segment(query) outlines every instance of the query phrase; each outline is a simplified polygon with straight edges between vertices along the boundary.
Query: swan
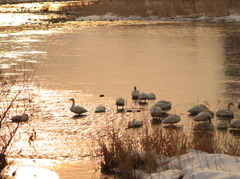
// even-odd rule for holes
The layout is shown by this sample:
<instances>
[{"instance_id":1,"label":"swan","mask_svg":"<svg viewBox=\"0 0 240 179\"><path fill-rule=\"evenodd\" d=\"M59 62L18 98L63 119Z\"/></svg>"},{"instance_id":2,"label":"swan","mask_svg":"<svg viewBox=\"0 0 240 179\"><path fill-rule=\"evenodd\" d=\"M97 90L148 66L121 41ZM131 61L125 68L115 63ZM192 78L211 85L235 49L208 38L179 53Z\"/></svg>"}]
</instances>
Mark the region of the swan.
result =
<instances>
[{"instance_id":1,"label":"swan","mask_svg":"<svg viewBox=\"0 0 240 179\"><path fill-rule=\"evenodd\" d=\"M203 111L209 110L207 106L206 108L206 106L202 104L197 104L199 105L195 105L186 112L188 112L193 115L197 115L199 113Z\"/></svg>"},{"instance_id":2,"label":"swan","mask_svg":"<svg viewBox=\"0 0 240 179\"><path fill-rule=\"evenodd\" d=\"M147 104L146 100L148 99L148 94L143 92L140 94L139 93L138 100L139 98L139 103L142 104Z\"/></svg>"},{"instance_id":3,"label":"swan","mask_svg":"<svg viewBox=\"0 0 240 179\"><path fill-rule=\"evenodd\" d=\"M73 102L71 108L70 106L70 111L79 115L80 115L84 113L89 111L84 108L85 107L80 106L76 105L78 106L75 106L75 100L76 99L72 98L69 100Z\"/></svg>"},{"instance_id":4,"label":"swan","mask_svg":"<svg viewBox=\"0 0 240 179\"><path fill-rule=\"evenodd\" d=\"M100 105L101 106L96 107L95 112L96 113L106 112L106 108L104 106Z\"/></svg>"},{"instance_id":5,"label":"swan","mask_svg":"<svg viewBox=\"0 0 240 179\"><path fill-rule=\"evenodd\" d=\"M221 109L216 112L216 116L219 117L233 117L234 116L234 112L230 109L231 104L233 106L235 105L231 102L229 103L227 108Z\"/></svg>"},{"instance_id":6,"label":"swan","mask_svg":"<svg viewBox=\"0 0 240 179\"><path fill-rule=\"evenodd\" d=\"M146 95L148 95L148 99L147 97L148 100L152 100L156 99L156 95L154 93L150 93Z\"/></svg>"},{"instance_id":7,"label":"swan","mask_svg":"<svg viewBox=\"0 0 240 179\"><path fill-rule=\"evenodd\" d=\"M153 118L157 118L160 119L160 118L162 114L162 110L159 106L155 106L150 109L150 113Z\"/></svg>"},{"instance_id":8,"label":"swan","mask_svg":"<svg viewBox=\"0 0 240 179\"><path fill-rule=\"evenodd\" d=\"M143 121L137 120L134 119L134 120L128 122L128 128L142 127L141 126L143 125Z\"/></svg>"},{"instance_id":9,"label":"swan","mask_svg":"<svg viewBox=\"0 0 240 179\"><path fill-rule=\"evenodd\" d=\"M193 119L195 121L208 121L210 117L212 119L214 117L214 113L212 111L208 110L207 111L203 111L197 114Z\"/></svg>"},{"instance_id":10,"label":"swan","mask_svg":"<svg viewBox=\"0 0 240 179\"><path fill-rule=\"evenodd\" d=\"M214 130L214 125L212 123L204 122L200 122L194 126L193 130L196 131L210 131Z\"/></svg>"},{"instance_id":11,"label":"swan","mask_svg":"<svg viewBox=\"0 0 240 179\"><path fill-rule=\"evenodd\" d=\"M163 124L168 124L172 125L179 122L181 119L179 115L173 114L174 115L169 115L168 117L163 120Z\"/></svg>"},{"instance_id":12,"label":"swan","mask_svg":"<svg viewBox=\"0 0 240 179\"><path fill-rule=\"evenodd\" d=\"M132 94L132 99L138 99L139 93L140 95L139 89L138 91L136 86L134 86L134 91L133 89L131 96Z\"/></svg>"},{"instance_id":13,"label":"swan","mask_svg":"<svg viewBox=\"0 0 240 179\"><path fill-rule=\"evenodd\" d=\"M240 108L240 98L238 101L238 108Z\"/></svg>"},{"instance_id":14,"label":"swan","mask_svg":"<svg viewBox=\"0 0 240 179\"><path fill-rule=\"evenodd\" d=\"M163 110L161 111L169 111L171 108L171 102L169 101L168 101L163 100L159 101L152 106L159 107Z\"/></svg>"},{"instance_id":15,"label":"swan","mask_svg":"<svg viewBox=\"0 0 240 179\"><path fill-rule=\"evenodd\" d=\"M220 120L217 125L217 129L220 130L224 130L228 129L229 125L229 121L224 120Z\"/></svg>"},{"instance_id":16,"label":"swan","mask_svg":"<svg viewBox=\"0 0 240 179\"><path fill-rule=\"evenodd\" d=\"M13 122L25 122L29 120L28 114L25 114L21 115L17 115L12 117L11 120Z\"/></svg>"},{"instance_id":17,"label":"swan","mask_svg":"<svg viewBox=\"0 0 240 179\"><path fill-rule=\"evenodd\" d=\"M124 110L125 100L122 98L118 98L117 100L116 98L116 103L115 103L117 107L117 110L119 110L118 106L119 107L120 105L122 108L122 110Z\"/></svg>"},{"instance_id":18,"label":"swan","mask_svg":"<svg viewBox=\"0 0 240 179\"><path fill-rule=\"evenodd\" d=\"M235 119L231 122L230 127L231 128L240 128L240 119Z\"/></svg>"}]
</instances>

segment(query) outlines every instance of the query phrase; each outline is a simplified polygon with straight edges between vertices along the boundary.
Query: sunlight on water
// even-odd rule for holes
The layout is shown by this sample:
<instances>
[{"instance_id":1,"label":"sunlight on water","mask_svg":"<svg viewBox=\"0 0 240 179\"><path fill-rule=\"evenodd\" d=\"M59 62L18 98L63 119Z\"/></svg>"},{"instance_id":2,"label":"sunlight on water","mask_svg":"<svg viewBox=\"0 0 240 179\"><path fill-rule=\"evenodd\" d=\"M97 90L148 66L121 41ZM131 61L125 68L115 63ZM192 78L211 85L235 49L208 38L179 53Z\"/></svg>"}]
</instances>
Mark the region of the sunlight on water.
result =
<instances>
[{"instance_id":1,"label":"sunlight on water","mask_svg":"<svg viewBox=\"0 0 240 179\"><path fill-rule=\"evenodd\" d=\"M13 146L9 157L27 159L46 159L46 168L37 162L30 161L30 166L26 164L22 167L32 167L37 166L33 173L45 172L54 177L66 178L70 175L88 178L97 171L89 164L83 165L81 160L92 155L92 151L95 146L93 141L106 136L106 126L115 126L123 132L132 131L126 129L128 122L133 119L140 119L144 121L144 127L150 127L154 128L159 126L152 126L149 110L154 103L160 100L168 100L172 102L174 108L168 113L179 114L182 118L177 127L183 127L189 134L193 123L187 111L192 105L207 101L214 112L221 107L225 107L228 101L236 102L239 96L240 86L237 86L240 77L237 74L239 62L229 57L235 52L239 54L239 49L234 49L231 39L236 39L236 33L232 33L221 24L164 22L158 25L114 26L86 28L55 32L47 31L18 33L0 37L5 46L0 50L3 55L1 70L7 70L16 64L33 63L37 70L36 76L37 82L29 85L29 91L25 94L30 95L32 108L30 120L21 127L16 142ZM135 84L141 92L156 93L157 99L150 101L145 105L140 105L131 99L131 92ZM81 116L77 116L69 110L72 104L69 98L75 98L76 104L87 108L88 112ZM117 112L114 101L119 97L126 99L126 110L140 110L140 112ZM106 113L94 113L95 108L101 104L108 108ZM17 115L25 107L19 102L18 110L14 111ZM36 140L29 142L29 137L36 131ZM31 68L24 67L16 72L28 72ZM51 164L51 160L61 161L61 164ZM30 97L22 95L20 102ZM234 108L237 117L240 116L238 109ZM70 159L73 163L63 162ZM217 120L212 121L215 125ZM28 170L23 168L22 171Z\"/></svg>"}]
</instances>

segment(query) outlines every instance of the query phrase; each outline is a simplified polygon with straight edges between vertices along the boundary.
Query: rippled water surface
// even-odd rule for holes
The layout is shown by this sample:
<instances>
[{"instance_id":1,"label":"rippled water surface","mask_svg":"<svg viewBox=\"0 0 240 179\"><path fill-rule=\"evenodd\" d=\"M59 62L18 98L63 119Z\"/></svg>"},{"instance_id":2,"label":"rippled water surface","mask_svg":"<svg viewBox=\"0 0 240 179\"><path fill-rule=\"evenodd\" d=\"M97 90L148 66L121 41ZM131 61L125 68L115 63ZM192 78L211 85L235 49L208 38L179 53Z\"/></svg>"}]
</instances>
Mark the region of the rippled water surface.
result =
<instances>
[{"instance_id":1,"label":"rippled water surface","mask_svg":"<svg viewBox=\"0 0 240 179\"><path fill-rule=\"evenodd\" d=\"M46 167L53 177L70 178L81 175L85 178L99 177L99 173L94 173L98 162L88 160L93 147L92 140L98 136L104 135L106 125L111 123L124 129L130 119L137 118L143 119L145 124L150 124L151 119L148 109L156 102L160 100L168 100L172 102L173 107L170 113L175 113L180 115L182 119L178 125L187 128L191 125L191 120L186 111L195 104L208 101L211 110L215 111L219 108L225 107L229 101L236 103L240 95L239 70L240 64L239 57L240 29L238 24L227 24L195 22L163 22L155 25L128 25L88 27L75 29L40 31L31 31L8 34L0 34L1 42L1 68L6 69L19 63L25 62L34 64L36 83L31 87L35 94L34 100L36 114L33 114L31 121L22 127L20 133L21 137L18 142L14 145L12 157L16 157L13 153L20 150L22 158L27 160L31 167L40 166L41 172ZM131 92L136 85L141 92L155 93L158 98L154 101L149 101L148 105L140 106L131 100ZM142 108L140 113L116 113L115 100L119 96L127 100L126 108ZM69 111L71 104L69 98L76 98L76 103L81 105L88 109L88 113L80 118ZM36 131L37 139L31 146L27 140L32 130ZM95 108L101 104L106 106L107 112L103 114L94 113ZM239 117L239 112L236 107L232 109L236 112L235 117ZM105 97L98 97L103 93ZM34 163L30 158L35 158Z\"/></svg>"}]
</instances>

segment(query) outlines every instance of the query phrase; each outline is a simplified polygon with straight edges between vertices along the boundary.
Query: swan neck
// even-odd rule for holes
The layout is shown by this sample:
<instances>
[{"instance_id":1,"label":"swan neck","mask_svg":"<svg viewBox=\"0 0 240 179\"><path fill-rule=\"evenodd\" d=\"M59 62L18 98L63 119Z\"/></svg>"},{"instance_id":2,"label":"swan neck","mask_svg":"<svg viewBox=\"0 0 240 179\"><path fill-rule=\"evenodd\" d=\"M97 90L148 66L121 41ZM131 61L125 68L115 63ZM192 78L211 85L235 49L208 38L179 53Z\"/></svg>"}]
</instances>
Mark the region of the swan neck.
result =
<instances>
[{"instance_id":1,"label":"swan neck","mask_svg":"<svg viewBox=\"0 0 240 179\"><path fill-rule=\"evenodd\" d=\"M72 107L76 106L75 105L75 100L73 98L72 103Z\"/></svg>"}]
</instances>

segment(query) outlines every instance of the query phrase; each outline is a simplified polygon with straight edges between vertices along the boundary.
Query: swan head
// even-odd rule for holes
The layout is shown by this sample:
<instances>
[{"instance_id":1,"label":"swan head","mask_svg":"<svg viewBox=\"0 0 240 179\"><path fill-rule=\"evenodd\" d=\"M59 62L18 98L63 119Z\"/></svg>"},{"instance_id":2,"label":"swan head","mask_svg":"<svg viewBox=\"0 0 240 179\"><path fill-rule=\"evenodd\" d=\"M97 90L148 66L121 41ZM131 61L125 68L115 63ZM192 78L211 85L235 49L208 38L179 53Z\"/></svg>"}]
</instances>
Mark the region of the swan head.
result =
<instances>
[{"instance_id":1,"label":"swan head","mask_svg":"<svg viewBox=\"0 0 240 179\"><path fill-rule=\"evenodd\" d=\"M71 98L70 101L74 101L74 98Z\"/></svg>"},{"instance_id":2,"label":"swan head","mask_svg":"<svg viewBox=\"0 0 240 179\"><path fill-rule=\"evenodd\" d=\"M230 107L231 106L235 106L231 101L228 105L228 110Z\"/></svg>"}]
</instances>

